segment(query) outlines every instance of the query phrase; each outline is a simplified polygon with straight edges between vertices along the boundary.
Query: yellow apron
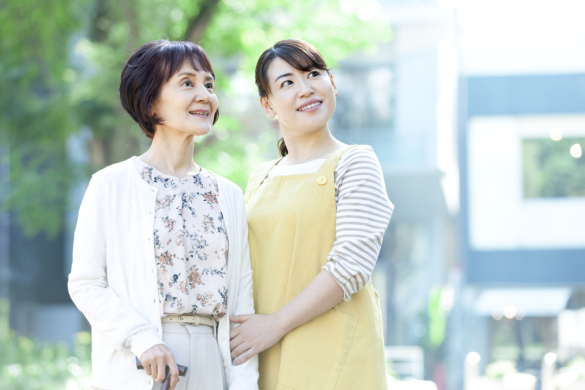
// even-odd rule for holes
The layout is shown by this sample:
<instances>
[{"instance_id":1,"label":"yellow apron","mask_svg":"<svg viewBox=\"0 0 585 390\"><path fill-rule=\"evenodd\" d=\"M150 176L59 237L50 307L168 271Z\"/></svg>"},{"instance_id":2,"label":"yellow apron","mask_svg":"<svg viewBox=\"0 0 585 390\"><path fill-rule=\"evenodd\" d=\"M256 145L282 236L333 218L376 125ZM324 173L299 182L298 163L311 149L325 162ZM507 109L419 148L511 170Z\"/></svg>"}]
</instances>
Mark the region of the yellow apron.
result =
<instances>
[{"instance_id":1,"label":"yellow apron","mask_svg":"<svg viewBox=\"0 0 585 390\"><path fill-rule=\"evenodd\" d=\"M328 158L316 173L273 177L263 180L278 160L263 164L251 175L245 195L249 227L249 240L254 282L255 313L264 314L274 313L301 292L321 270L336 238L336 212L334 170L340 158L350 147L345 147ZM259 390L387 390L383 343L383 333L379 297L372 284L368 284L352 297L350 301L343 301L331 310L290 332L279 343L259 355Z\"/></svg>"}]
</instances>

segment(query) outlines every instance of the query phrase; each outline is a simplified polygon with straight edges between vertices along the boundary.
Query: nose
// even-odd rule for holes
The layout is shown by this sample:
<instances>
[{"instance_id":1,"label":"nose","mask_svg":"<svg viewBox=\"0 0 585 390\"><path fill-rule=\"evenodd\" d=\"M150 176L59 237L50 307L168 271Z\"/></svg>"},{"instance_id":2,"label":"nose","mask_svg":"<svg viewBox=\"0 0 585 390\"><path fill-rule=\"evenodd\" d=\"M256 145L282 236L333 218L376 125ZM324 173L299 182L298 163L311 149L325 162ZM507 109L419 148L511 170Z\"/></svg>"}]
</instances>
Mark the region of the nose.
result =
<instances>
[{"instance_id":1,"label":"nose","mask_svg":"<svg viewBox=\"0 0 585 390\"><path fill-rule=\"evenodd\" d=\"M203 85L200 85L196 88L195 93L194 99L196 102L203 103L207 103L211 100L211 95L208 89Z\"/></svg>"},{"instance_id":2,"label":"nose","mask_svg":"<svg viewBox=\"0 0 585 390\"><path fill-rule=\"evenodd\" d=\"M307 80L303 80L298 83L299 87L299 97L303 98L311 95L315 92L314 91L310 84Z\"/></svg>"}]
</instances>

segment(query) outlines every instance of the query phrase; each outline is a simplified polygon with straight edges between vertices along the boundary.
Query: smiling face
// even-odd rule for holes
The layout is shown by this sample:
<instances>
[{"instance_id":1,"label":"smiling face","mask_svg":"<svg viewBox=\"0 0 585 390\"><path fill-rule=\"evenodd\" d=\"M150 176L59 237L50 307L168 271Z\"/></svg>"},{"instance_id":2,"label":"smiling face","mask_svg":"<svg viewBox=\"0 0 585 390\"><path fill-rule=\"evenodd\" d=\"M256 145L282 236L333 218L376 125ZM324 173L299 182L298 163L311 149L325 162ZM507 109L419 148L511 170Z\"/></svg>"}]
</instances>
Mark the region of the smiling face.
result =
<instances>
[{"instance_id":1,"label":"smiling face","mask_svg":"<svg viewBox=\"0 0 585 390\"><path fill-rule=\"evenodd\" d=\"M158 97L153 105L153 113L162 120L162 124L156 126L155 137L160 131L170 132L177 132L200 136L209 133L214 121L214 116L218 106L218 100L214 90L214 79L211 73L204 71L196 71L187 60L174 75L162 86Z\"/></svg>"},{"instance_id":2,"label":"smiling face","mask_svg":"<svg viewBox=\"0 0 585 390\"><path fill-rule=\"evenodd\" d=\"M298 70L282 59L277 57L269 65L267 73L270 90L267 96L260 98L263 109L269 117L278 119L282 132L309 132L327 130L327 123L335 111L337 91L331 75L325 70L316 68L306 71Z\"/></svg>"}]
</instances>

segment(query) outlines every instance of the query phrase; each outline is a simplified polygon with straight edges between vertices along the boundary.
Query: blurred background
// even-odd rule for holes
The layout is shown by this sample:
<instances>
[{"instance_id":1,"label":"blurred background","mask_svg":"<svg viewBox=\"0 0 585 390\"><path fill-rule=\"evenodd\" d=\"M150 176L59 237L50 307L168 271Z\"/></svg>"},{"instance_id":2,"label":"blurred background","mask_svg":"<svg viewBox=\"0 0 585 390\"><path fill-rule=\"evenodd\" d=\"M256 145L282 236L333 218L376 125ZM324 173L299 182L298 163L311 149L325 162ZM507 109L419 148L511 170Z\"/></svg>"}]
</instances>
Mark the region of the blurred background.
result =
<instances>
[{"instance_id":1,"label":"blurred background","mask_svg":"<svg viewBox=\"0 0 585 390\"><path fill-rule=\"evenodd\" d=\"M253 80L254 65L261 52L282 38L296 38L312 42L326 58L339 88L336 112L330 125L335 136L346 142L372 145L381 162L389 196L396 206L372 280L381 295L390 389L449 390L585 390L585 156L585 4L578 0L56 0L4 0L0 2L0 389L89 389L89 325L73 305L66 290L77 211L92 172L145 151L149 143L135 123L122 111L117 94L120 71L132 51L150 39L187 39L199 43L210 55L217 77L221 117L210 135L196 141L195 161L245 187L249 172L262 161L276 157L277 126L263 115Z\"/></svg>"}]
</instances>

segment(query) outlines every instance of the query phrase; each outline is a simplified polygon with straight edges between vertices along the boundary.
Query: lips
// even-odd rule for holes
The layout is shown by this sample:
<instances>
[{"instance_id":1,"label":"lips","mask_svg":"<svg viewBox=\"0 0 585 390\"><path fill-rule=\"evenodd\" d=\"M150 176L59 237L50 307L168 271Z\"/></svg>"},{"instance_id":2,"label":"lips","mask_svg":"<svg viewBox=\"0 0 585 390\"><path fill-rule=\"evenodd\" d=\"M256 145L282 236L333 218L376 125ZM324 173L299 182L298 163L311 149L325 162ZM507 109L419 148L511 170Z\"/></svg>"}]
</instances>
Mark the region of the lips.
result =
<instances>
[{"instance_id":1,"label":"lips","mask_svg":"<svg viewBox=\"0 0 585 390\"><path fill-rule=\"evenodd\" d=\"M322 103L322 101L316 99L312 99L304 104L298 108L297 107L297 111L303 112L304 111L309 111L318 108Z\"/></svg>"},{"instance_id":2,"label":"lips","mask_svg":"<svg viewBox=\"0 0 585 390\"><path fill-rule=\"evenodd\" d=\"M189 111L190 115L203 116L207 117L209 114L209 110L203 109L199 109L201 110L197 110Z\"/></svg>"}]
</instances>

